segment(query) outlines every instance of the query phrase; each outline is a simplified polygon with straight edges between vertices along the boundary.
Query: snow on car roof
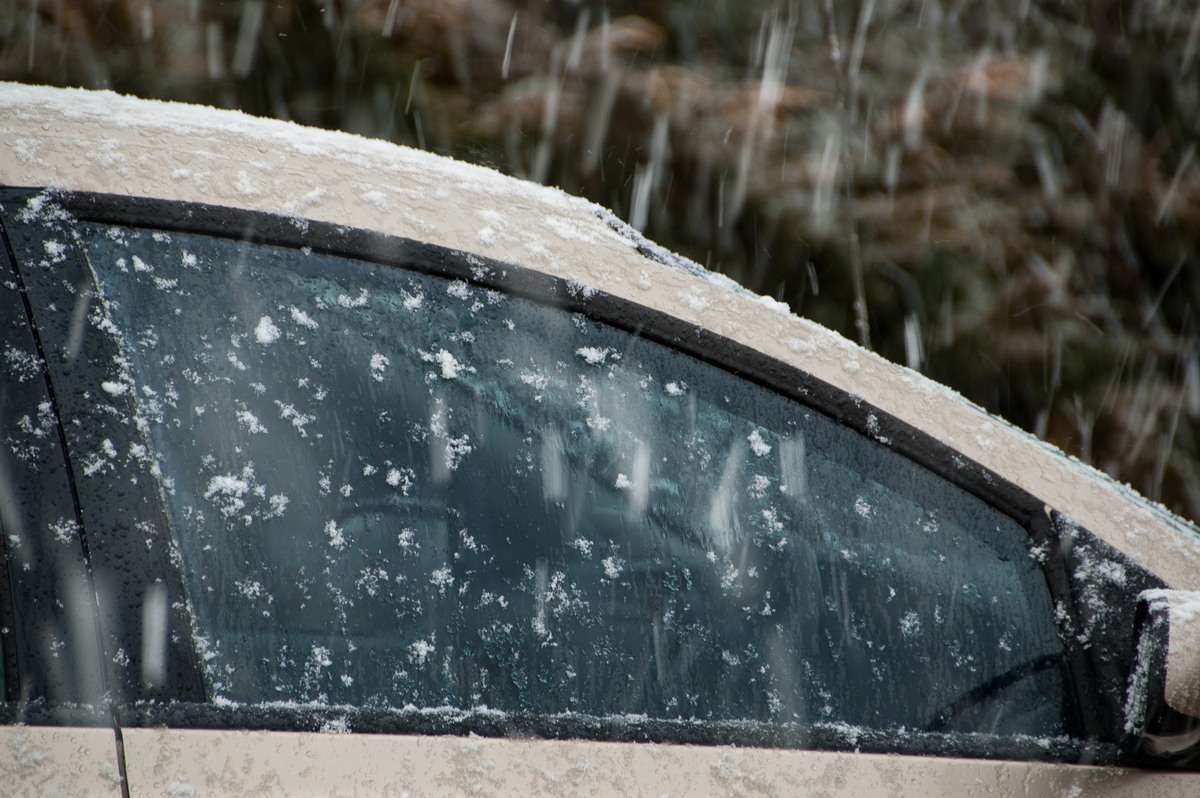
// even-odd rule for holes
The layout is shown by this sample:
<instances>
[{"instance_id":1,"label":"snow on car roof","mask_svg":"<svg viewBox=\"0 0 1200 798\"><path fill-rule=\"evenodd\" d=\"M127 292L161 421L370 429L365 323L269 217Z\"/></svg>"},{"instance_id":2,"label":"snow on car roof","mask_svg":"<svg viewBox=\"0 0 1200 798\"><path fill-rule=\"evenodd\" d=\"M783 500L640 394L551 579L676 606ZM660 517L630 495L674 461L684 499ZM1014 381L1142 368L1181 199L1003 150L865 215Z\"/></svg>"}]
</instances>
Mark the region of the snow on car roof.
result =
<instances>
[{"instance_id":1,"label":"snow on car roof","mask_svg":"<svg viewBox=\"0 0 1200 798\"><path fill-rule=\"evenodd\" d=\"M653 245L606 210L566 193L442 156L385 142L212 108L130 98L113 93L0 83L0 186L38 186L207 203L292 216L411 238L516 264L626 299L706 328L809 373L935 437L1068 516L1179 588L1200 589L1200 536L1191 525L1100 472L985 411L944 386L878 356L814 322L792 315L784 304L754 294L688 260Z\"/></svg>"}]
</instances>

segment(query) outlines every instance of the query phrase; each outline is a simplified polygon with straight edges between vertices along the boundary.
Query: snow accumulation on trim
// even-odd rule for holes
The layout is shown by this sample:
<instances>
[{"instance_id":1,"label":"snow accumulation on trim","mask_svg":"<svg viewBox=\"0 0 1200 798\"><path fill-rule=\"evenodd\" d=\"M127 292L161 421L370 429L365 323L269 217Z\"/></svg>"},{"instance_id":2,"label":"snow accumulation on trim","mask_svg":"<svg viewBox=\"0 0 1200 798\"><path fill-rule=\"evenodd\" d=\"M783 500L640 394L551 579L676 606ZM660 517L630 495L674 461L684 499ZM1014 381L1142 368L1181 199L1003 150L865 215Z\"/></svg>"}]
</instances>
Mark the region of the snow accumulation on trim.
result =
<instances>
[{"instance_id":1,"label":"snow accumulation on trim","mask_svg":"<svg viewBox=\"0 0 1200 798\"><path fill-rule=\"evenodd\" d=\"M307 128L293 123L251 117L241 112L124 97L113 93L0 84L0 185L62 189L214 204L380 232L478 255L563 279L583 292L601 291L698 326L803 371L928 434L1045 502L1151 569L1173 587L1200 589L1200 537L1194 527L1155 503L908 368L890 362L814 322L794 316L786 305L754 293L650 242L609 211L563 192L439 155L345 133Z\"/></svg>"}]
</instances>

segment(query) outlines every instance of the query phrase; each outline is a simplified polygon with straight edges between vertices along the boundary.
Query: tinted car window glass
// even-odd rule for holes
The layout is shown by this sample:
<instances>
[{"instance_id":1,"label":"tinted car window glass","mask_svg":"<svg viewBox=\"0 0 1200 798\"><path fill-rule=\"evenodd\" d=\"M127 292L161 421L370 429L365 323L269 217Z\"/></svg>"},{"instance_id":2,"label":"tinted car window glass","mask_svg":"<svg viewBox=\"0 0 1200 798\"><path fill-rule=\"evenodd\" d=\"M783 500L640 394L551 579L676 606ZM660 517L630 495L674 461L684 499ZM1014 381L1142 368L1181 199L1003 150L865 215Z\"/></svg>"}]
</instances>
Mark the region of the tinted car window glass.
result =
<instances>
[{"instance_id":1,"label":"tinted car window glass","mask_svg":"<svg viewBox=\"0 0 1200 798\"><path fill-rule=\"evenodd\" d=\"M669 348L565 311L450 279L305 251L190 235L91 225L83 233L128 370L112 390L132 390L148 413L145 434L173 525L212 696L215 700L563 713L1050 735L1066 733L1070 690L1047 587L1024 530L1011 519L871 440L795 402Z\"/></svg>"}]
</instances>

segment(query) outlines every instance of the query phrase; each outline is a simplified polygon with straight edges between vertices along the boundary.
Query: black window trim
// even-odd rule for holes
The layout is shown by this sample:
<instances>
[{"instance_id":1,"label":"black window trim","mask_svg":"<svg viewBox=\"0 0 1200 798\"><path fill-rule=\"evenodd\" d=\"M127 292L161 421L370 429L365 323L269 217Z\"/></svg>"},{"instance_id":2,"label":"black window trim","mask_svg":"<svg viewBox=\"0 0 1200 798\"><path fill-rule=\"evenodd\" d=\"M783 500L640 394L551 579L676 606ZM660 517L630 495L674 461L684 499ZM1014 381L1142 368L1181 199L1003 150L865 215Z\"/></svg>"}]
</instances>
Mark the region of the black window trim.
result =
<instances>
[{"instance_id":1,"label":"black window trim","mask_svg":"<svg viewBox=\"0 0 1200 798\"><path fill-rule=\"evenodd\" d=\"M65 540L52 540L50 530L37 528L36 520L22 507L10 508L26 517L15 519L18 524L25 521L25 539L17 544L28 548L21 552L12 545L18 531L10 528L0 513L0 651L3 657L0 687L0 723L57 726L95 727L116 726L116 717L103 697L109 690L100 652L86 641L63 640L59 655L63 661L83 662L92 675L74 686L84 692L70 702L49 698L52 688L45 663L38 660L39 637L48 629L62 626L64 608L56 591L61 583L45 584L48 572L63 567L82 578L87 589L77 597L76 611L87 611L98 624L92 573L86 568L87 550L80 506L66 452L68 447L43 346L32 322L33 315L16 256L0 222L0 294L7 302L0 310L0 324L12 325L0 339L11 344L14 334L23 344L32 346L37 372L19 392L21 400L50 406L55 430L45 441L32 470L38 474L36 488L39 498L64 507L63 517L73 521L80 533ZM9 480L8 489L34 489L11 471L13 464L7 451L1 452L0 475ZM18 563L32 559L38 560L32 577Z\"/></svg>"},{"instance_id":2,"label":"black window trim","mask_svg":"<svg viewBox=\"0 0 1200 798\"><path fill-rule=\"evenodd\" d=\"M0 189L0 204L14 209L45 193L74 220L197 234L302 249L455 279L582 315L675 349L791 399L889 448L1015 520L1048 555L1042 565L1052 600L1074 620L1083 611L1073 596L1069 566L1059 553L1065 518L1031 494L926 433L807 372L698 325L625 299L513 264L410 239L335 224L210 204L32 187ZM1082 741L1030 741L1017 752L1010 740L980 738L964 747L952 735L908 734L817 727L788 732L756 730L745 724L721 724L623 719L617 726L581 716L546 717L511 715L502 722L490 714L410 712L349 708L262 708L248 716L238 707L150 702L120 709L124 725L316 730L347 723L355 730L378 732L507 735L604 740L635 740L937 755L1103 763L1125 761L1120 749L1124 741L1113 737L1123 720L1113 715L1113 701L1100 701L1093 658L1068 630L1060 628L1081 713ZM637 250L644 257L674 268L665 254L644 245ZM1096 540L1126 565L1156 579L1116 550ZM14 218L0 218L12 235Z\"/></svg>"}]
</instances>

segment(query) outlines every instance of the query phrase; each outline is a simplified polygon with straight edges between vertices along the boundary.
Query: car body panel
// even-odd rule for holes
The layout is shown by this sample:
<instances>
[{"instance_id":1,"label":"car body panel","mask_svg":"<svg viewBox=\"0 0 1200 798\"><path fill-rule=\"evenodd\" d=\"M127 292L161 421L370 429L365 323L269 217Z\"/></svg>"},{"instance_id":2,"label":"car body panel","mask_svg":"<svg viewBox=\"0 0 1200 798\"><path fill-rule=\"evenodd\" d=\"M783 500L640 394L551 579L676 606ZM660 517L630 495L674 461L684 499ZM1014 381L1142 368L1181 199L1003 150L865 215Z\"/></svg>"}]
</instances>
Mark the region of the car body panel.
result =
<instances>
[{"instance_id":1,"label":"car body panel","mask_svg":"<svg viewBox=\"0 0 1200 798\"><path fill-rule=\"evenodd\" d=\"M41 727L27 726L0 726L0 793L15 798L27 796L73 796L95 798L122 796L122 783L117 755L118 747L113 729L100 728Z\"/></svg>"},{"instance_id":2,"label":"car body panel","mask_svg":"<svg viewBox=\"0 0 1200 798\"><path fill-rule=\"evenodd\" d=\"M600 290L697 324L798 368L929 434L1055 508L1070 511L1073 520L1159 575L1171 588L1200 590L1200 536L1126 487L963 400L961 396L908 369L885 360L817 324L791 315L785 306L734 287L731 282L654 247L602 209L559 192L428 153L345 134L314 130L233 112L124 98L111 93L39 88L0 83L0 136L10 144L0 151L0 186L44 186L180 200L196 200L311 219L403 236L516 264L578 284L580 291ZM492 198L486 209L476 211L481 196Z\"/></svg>"},{"instance_id":3,"label":"car body panel","mask_svg":"<svg viewBox=\"0 0 1200 798\"><path fill-rule=\"evenodd\" d=\"M133 729L124 732L131 797L190 794L234 798L254 796L463 795L580 796L606 794L669 796L784 796L883 795L928 798L932 796L996 795L1061 796L1098 794L1144 798L1193 795L1196 781L1193 774L1139 772L1050 764L748 748L509 739L189 730Z\"/></svg>"}]
</instances>

